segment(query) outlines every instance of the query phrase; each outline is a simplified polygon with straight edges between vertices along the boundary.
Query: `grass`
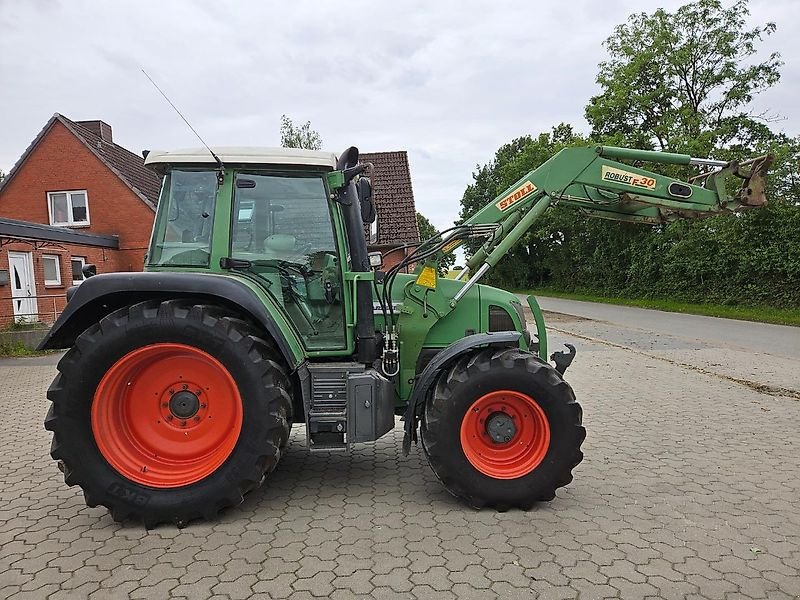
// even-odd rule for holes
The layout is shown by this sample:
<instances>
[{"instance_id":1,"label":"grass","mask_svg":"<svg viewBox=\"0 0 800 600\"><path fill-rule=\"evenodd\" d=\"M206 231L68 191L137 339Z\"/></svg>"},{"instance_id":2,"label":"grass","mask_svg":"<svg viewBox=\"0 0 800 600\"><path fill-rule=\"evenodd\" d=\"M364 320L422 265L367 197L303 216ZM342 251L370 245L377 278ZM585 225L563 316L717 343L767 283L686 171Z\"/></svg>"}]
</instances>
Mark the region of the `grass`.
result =
<instances>
[{"instance_id":1,"label":"grass","mask_svg":"<svg viewBox=\"0 0 800 600\"><path fill-rule=\"evenodd\" d=\"M13 335L2 335L5 334L42 329L47 329L48 325L38 322L13 322L3 327L0 327L0 358L6 357L31 357L40 356L50 353L33 350L29 348L19 341L15 340Z\"/></svg>"},{"instance_id":2,"label":"grass","mask_svg":"<svg viewBox=\"0 0 800 600\"><path fill-rule=\"evenodd\" d=\"M6 342L4 343L0 343L0 358L7 358L11 357L15 358L20 357L31 357L42 356L50 353L46 351L38 351L30 349L20 342Z\"/></svg>"},{"instance_id":3,"label":"grass","mask_svg":"<svg viewBox=\"0 0 800 600\"><path fill-rule=\"evenodd\" d=\"M48 328L48 325L38 322L34 322L24 321L16 322L16 321L10 323L4 327L0 328L0 331L28 331L38 329Z\"/></svg>"},{"instance_id":4,"label":"grass","mask_svg":"<svg viewBox=\"0 0 800 600\"><path fill-rule=\"evenodd\" d=\"M538 296L551 297L630 306L674 312L777 324L785 325L800 326L800 309L785 309L766 306L757 307L753 306L734 306L715 304L706 304L690 303L664 299L636 299L617 297L612 297L582 293L564 292L548 289L532 290L524 292Z\"/></svg>"}]
</instances>

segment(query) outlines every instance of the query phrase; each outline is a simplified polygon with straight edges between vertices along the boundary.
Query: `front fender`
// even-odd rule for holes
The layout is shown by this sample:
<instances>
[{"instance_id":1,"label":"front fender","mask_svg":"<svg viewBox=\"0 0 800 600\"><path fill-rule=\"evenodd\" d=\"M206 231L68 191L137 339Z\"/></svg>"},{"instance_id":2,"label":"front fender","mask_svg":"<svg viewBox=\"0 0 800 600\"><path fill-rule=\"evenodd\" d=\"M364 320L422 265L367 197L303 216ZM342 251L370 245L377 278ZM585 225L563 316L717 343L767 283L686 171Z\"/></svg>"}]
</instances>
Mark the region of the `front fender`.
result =
<instances>
[{"instance_id":1,"label":"front fender","mask_svg":"<svg viewBox=\"0 0 800 600\"><path fill-rule=\"evenodd\" d=\"M481 333L467 336L455 342L435 355L414 382L414 386L405 415L405 432L403 446L403 452L407 455L410 449L411 440L416 441L417 434L418 406L423 405L427 393L438 377L454 360L480 347L519 347L519 343L522 333L518 331L504 331L491 333Z\"/></svg>"},{"instance_id":2,"label":"front fender","mask_svg":"<svg viewBox=\"0 0 800 600\"><path fill-rule=\"evenodd\" d=\"M304 358L300 345L289 327L281 327L262 299L246 284L234 278L220 275L199 273L147 272L99 274L87 279L70 294L67 306L40 344L38 350L69 348L83 331L117 309L143 301L154 299L186 298L220 305L245 314L262 326L275 342L289 367L294 370Z\"/></svg>"}]
</instances>

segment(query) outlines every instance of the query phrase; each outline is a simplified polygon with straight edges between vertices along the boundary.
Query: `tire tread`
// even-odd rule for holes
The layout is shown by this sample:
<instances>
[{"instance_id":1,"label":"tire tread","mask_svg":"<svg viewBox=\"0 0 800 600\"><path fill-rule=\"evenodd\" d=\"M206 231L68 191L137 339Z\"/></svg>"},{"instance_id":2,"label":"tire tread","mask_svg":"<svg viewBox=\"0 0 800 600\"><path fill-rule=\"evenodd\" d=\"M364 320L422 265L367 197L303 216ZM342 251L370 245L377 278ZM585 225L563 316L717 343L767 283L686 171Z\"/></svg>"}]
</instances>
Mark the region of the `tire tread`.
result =
<instances>
[{"instance_id":1,"label":"tire tread","mask_svg":"<svg viewBox=\"0 0 800 600\"><path fill-rule=\"evenodd\" d=\"M572 482L572 471L582 460L583 456L580 447L585 437L585 430L582 425L582 410L576 399L572 389L554 368L531 353L516 348L498 350L490 349L479 351L458 360L438 379L426 404L422 424L422 444L430 466L441 483L454 495L464 499L475 508L492 508L501 512L514 508L529 510L539 501L548 501L554 499L557 489ZM562 405L563 414L567 416L569 433L571 440L567 450L554 458L559 462L558 470L548 482L525 497L497 498L496 490L489 490L486 486L472 485L456 474L456 456L463 456L459 440L455 448L451 440L442 433L448 419L452 419L458 412L458 397L463 385L496 369L512 371L525 371L541 386L546 386Z\"/></svg>"},{"instance_id":2,"label":"tire tread","mask_svg":"<svg viewBox=\"0 0 800 600\"><path fill-rule=\"evenodd\" d=\"M290 381L272 344L260 337L251 325L217 306L200 304L179 300L148 301L125 307L108 315L82 333L57 365L58 373L47 392L47 398L52 402L45 420L45 428L53 432L51 455L53 459L63 461L65 482L70 486L81 485L88 506L105 505L115 521L139 520L149 529L161 523L175 523L179 528L197 518L214 519L222 509L242 503L245 494L258 487L275 467L289 440L292 410ZM63 417L73 403L69 395L69 380L80 376L83 366L82 356L105 337L140 321L157 322L163 319L186 321L187 327L213 328L233 343L243 348L252 368L263 372L261 379L267 413L266 418L268 425L262 436L262 450L251 465L242 465L242 474L237 484L216 486L217 497L209 498L202 509L177 505L171 510L154 513L141 508L134 508L95 486L90 473L84 473L82 462L71 454L67 445L69 423Z\"/></svg>"}]
</instances>

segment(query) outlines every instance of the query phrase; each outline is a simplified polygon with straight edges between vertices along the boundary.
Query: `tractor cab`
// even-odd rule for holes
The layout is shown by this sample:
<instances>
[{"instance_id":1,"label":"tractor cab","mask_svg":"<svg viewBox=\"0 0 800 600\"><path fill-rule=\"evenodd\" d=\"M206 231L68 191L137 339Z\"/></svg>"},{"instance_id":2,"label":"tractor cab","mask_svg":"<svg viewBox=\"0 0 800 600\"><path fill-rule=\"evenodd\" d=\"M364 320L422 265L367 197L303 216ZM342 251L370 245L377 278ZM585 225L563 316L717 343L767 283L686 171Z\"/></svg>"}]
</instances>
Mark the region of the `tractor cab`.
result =
<instances>
[{"instance_id":1,"label":"tractor cab","mask_svg":"<svg viewBox=\"0 0 800 600\"><path fill-rule=\"evenodd\" d=\"M157 217L145 266L146 270L234 272L258 285L285 314L305 349L309 351L347 350L352 344L346 324L343 273L348 261L346 237L327 179L327 175L336 169L336 158L329 153L290 149L231 149L217 150L224 164L223 172L206 149L148 153L147 164L164 175Z\"/></svg>"}]
</instances>

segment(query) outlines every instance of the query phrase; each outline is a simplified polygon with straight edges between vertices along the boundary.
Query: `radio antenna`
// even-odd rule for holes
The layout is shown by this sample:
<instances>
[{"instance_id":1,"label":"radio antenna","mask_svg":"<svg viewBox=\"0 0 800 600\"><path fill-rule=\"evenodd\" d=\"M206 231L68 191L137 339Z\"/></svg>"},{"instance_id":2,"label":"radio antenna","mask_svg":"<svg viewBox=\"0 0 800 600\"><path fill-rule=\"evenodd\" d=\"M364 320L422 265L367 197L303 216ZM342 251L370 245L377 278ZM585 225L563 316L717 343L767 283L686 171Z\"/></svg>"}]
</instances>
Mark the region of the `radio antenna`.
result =
<instances>
[{"instance_id":1,"label":"radio antenna","mask_svg":"<svg viewBox=\"0 0 800 600\"><path fill-rule=\"evenodd\" d=\"M223 162L208 145L161 88L156 83L142 67L141 71L150 82L163 97L199 140L212 156L218 166L218 181L219 185L222 185L224 179L225 169Z\"/></svg>"}]
</instances>

